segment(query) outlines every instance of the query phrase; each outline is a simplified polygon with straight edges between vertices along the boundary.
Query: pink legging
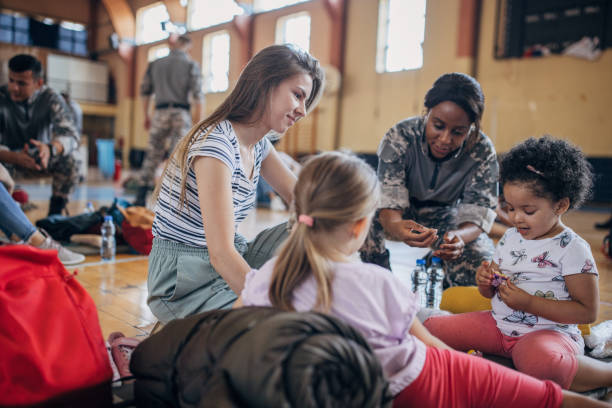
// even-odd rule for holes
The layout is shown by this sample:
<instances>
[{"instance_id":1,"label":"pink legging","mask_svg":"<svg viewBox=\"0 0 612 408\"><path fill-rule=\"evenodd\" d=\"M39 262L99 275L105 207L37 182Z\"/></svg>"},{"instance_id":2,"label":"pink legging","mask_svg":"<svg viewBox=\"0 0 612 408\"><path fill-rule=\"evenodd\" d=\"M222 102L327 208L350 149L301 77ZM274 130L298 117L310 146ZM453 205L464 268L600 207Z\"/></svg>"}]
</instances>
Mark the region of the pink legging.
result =
<instances>
[{"instance_id":1,"label":"pink legging","mask_svg":"<svg viewBox=\"0 0 612 408\"><path fill-rule=\"evenodd\" d=\"M537 378L547 380L551 380L568 390L576 374L578 364L576 355L582 354L579 345L572 340L568 335L552 330L542 330L529 333L519 337L506 336L500 332L490 311L484 311L442 316L435 316L428 319L424 322L425 327L434 335L456 350L465 351L475 349L488 354L493 354L511 358L517 370Z\"/></svg>"},{"instance_id":2,"label":"pink legging","mask_svg":"<svg viewBox=\"0 0 612 408\"><path fill-rule=\"evenodd\" d=\"M555 408L560 407L563 399L561 386L549 380L542 381L482 358L459 352L428 347L425 364L419 376L394 398L393 408L415 407L432 408L487 408L491 407L502 408Z\"/></svg>"}]
</instances>

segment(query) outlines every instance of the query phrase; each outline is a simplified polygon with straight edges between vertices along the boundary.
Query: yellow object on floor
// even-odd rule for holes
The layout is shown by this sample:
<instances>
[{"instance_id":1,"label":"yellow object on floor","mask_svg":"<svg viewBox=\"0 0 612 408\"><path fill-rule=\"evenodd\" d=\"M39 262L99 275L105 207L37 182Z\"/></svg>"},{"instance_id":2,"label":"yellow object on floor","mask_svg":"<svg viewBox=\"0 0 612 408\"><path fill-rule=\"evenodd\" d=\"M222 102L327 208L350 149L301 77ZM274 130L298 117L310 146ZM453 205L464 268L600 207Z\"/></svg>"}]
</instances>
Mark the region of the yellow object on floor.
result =
<instances>
[{"instance_id":1,"label":"yellow object on floor","mask_svg":"<svg viewBox=\"0 0 612 408\"><path fill-rule=\"evenodd\" d=\"M481 295L476 286L457 286L446 289L443 293L440 306L440 309L456 314L476 311L491 310L491 300Z\"/></svg>"},{"instance_id":2,"label":"yellow object on floor","mask_svg":"<svg viewBox=\"0 0 612 408\"><path fill-rule=\"evenodd\" d=\"M476 286L468 286L462 287L459 286L446 289L443 293L440 306L440 309L448 311L455 314L460 313L489 310L491 309L491 300L481 295ZM583 336L590 334L590 324L580 324L578 326L581 331Z\"/></svg>"},{"instance_id":3,"label":"yellow object on floor","mask_svg":"<svg viewBox=\"0 0 612 408\"><path fill-rule=\"evenodd\" d=\"M579 324L578 327L581 331L583 336L590 335L591 331L591 324Z\"/></svg>"}]
</instances>

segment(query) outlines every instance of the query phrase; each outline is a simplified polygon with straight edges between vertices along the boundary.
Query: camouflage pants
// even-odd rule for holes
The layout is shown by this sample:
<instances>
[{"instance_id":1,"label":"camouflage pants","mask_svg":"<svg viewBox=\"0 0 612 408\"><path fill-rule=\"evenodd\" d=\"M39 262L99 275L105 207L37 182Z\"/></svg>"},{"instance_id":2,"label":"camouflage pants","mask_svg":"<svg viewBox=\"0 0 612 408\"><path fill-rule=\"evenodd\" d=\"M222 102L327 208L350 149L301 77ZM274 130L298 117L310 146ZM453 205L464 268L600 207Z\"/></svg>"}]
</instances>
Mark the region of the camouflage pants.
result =
<instances>
[{"instance_id":1,"label":"camouflage pants","mask_svg":"<svg viewBox=\"0 0 612 408\"><path fill-rule=\"evenodd\" d=\"M463 253L459 258L451 261L443 261L445 272L445 278L444 287L475 285L475 271L482 261L491 259L494 251L494 244L487 234L482 232L477 239L465 245ZM456 217L457 211L456 207L427 207L418 209L410 208L404 210L403 219L411 219L425 226L438 229L438 234L441 238L446 231L456 228ZM378 220L378 212L374 219L366 241L360 250L361 259L365 262L374 263L390 269L389 258L389 253L385 246L385 236L382 226ZM434 249L439 245L440 241L433 244Z\"/></svg>"},{"instance_id":2,"label":"camouflage pants","mask_svg":"<svg viewBox=\"0 0 612 408\"><path fill-rule=\"evenodd\" d=\"M152 187L156 169L165 158L167 154L172 152L175 146L181 138L188 132L191 127L191 116L189 111L181 108L169 108L165 109L157 109L154 114L149 135L149 142L144 162L141 170L139 174L139 179L141 186Z\"/></svg>"},{"instance_id":3,"label":"camouflage pants","mask_svg":"<svg viewBox=\"0 0 612 408\"><path fill-rule=\"evenodd\" d=\"M20 168L10 165L5 165L13 177L36 178L44 177L50 175L52 178L52 196L58 196L67 199L79 181L79 175L78 171L82 159L76 150L67 155L60 155L52 157L49 162L48 167L43 171L38 171Z\"/></svg>"}]
</instances>

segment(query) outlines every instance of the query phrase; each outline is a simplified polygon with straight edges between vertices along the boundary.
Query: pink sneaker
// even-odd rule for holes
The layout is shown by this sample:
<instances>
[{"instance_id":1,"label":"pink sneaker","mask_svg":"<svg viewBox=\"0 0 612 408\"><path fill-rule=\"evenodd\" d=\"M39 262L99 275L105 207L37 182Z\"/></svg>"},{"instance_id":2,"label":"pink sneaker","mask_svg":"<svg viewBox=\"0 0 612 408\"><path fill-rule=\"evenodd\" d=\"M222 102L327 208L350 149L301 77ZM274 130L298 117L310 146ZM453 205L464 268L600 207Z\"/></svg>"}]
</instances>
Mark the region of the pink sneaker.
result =
<instances>
[{"instance_id":1,"label":"pink sneaker","mask_svg":"<svg viewBox=\"0 0 612 408\"><path fill-rule=\"evenodd\" d=\"M126 337L122 332L114 332L109 335L108 342L110 344L112 357L121 378L132 376L132 375L129 369L129 365L132 353L141 341L141 339Z\"/></svg>"}]
</instances>

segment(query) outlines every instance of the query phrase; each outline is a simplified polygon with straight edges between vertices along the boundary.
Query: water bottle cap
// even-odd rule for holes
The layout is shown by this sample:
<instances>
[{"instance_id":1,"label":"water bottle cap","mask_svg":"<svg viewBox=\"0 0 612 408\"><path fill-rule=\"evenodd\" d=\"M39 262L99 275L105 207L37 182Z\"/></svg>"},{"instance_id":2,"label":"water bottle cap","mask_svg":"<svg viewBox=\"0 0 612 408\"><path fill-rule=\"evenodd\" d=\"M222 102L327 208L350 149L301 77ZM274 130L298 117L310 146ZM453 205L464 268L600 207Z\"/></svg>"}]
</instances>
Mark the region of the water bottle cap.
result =
<instances>
[{"instance_id":1,"label":"water bottle cap","mask_svg":"<svg viewBox=\"0 0 612 408\"><path fill-rule=\"evenodd\" d=\"M438 257L433 256L431 259L431 262L434 263L441 263L441 259Z\"/></svg>"},{"instance_id":2,"label":"water bottle cap","mask_svg":"<svg viewBox=\"0 0 612 408\"><path fill-rule=\"evenodd\" d=\"M416 265L424 265L426 264L426 260L424 259L417 259L416 261Z\"/></svg>"},{"instance_id":3,"label":"water bottle cap","mask_svg":"<svg viewBox=\"0 0 612 408\"><path fill-rule=\"evenodd\" d=\"M112 215L105 215L104 217L104 221L113 221Z\"/></svg>"}]
</instances>

